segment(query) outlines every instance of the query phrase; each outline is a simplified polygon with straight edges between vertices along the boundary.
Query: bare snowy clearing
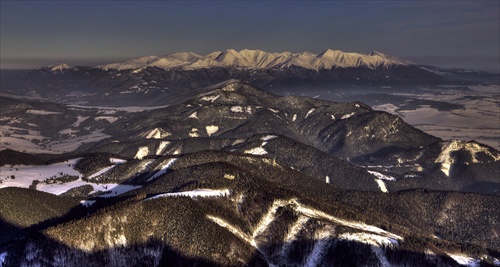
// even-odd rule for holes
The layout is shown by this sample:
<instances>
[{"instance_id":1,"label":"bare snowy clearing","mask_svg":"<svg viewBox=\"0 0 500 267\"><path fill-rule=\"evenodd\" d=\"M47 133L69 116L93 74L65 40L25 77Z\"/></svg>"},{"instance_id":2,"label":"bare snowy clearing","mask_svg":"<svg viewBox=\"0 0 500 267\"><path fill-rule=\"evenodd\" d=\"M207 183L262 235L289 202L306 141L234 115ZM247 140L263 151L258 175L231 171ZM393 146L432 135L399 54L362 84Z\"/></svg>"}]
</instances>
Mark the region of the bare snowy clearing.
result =
<instances>
[{"instance_id":1,"label":"bare snowy clearing","mask_svg":"<svg viewBox=\"0 0 500 267\"><path fill-rule=\"evenodd\" d=\"M376 110L382 110L402 117L404 121L430 134L446 139L474 140L491 146L500 150L500 98L493 96L500 91L500 85L489 85L487 86L469 86L470 91L459 91L446 88L440 90L438 95L434 89L423 90L422 94L393 94L395 95L418 99L463 105L465 108L449 110L440 110L426 105L422 105L415 109L407 109L403 106L397 106L392 103L388 103L372 106Z\"/></svg>"},{"instance_id":2,"label":"bare snowy clearing","mask_svg":"<svg viewBox=\"0 0 500 267\"><path fill-rule=\"evenodd\" d=\"M29 188L35 184L36 190L58 195L62 194L73 188L91 184L94 190L89 193L91 194L98 192L109 192L99 197L111 197L142 187L138 186L124 185L111 183L105 184L97 184L81 180L83 175L72 168L79 159L72 159L67 161L49 165L27 166L23 165L17 166L4 166L0 167L0 188L13 187ZM61 178L69 176L79 177L75 180L66 182L59 181L54 183L46 183L45 180L52 178ZM111 159L112 163L117 164L125 162L119 159ZM104 173L116 165L114 165L109 168L100 171L97 173Z\"/></svg>"}]
</instances>

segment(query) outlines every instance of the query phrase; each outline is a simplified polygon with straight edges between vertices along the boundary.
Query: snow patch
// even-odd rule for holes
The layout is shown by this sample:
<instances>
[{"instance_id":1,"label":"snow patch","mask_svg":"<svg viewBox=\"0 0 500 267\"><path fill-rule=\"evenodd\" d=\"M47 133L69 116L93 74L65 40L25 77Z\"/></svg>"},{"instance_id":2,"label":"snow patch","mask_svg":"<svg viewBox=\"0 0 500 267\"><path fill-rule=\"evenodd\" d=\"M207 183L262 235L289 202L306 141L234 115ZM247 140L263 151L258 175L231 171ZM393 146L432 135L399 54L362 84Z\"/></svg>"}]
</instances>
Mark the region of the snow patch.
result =
<instances>
[{"instance_id":1,"label":"snow patch","mask_svg":"<svg viewBox=\"0 0 500 267\"><path fill-rule=\"evenodd\" d=\"M245 142L245 140L243 139L238 139L234 141L231 146L234 146Z\"/></svg>"},{"instance_id":2,"label":"snow patch","mask_svg":"<svg viewBox=\"0 0 500 267\"><path fill-rule=\"evenodd\" d=\"M243 111L243 107L239 106L232 106L230 109L231 112L240 113L244 112Z\"/></svg>"},{"instance_id":3,"label":"snow patch","mask_svg":"<svg viewBox=\"0 0 500 267\"><path fill-rule=\"evenodd\" d=\"M192 128L190 133L189 134L190 137L198 137L200 136L198 132L198 129L196 128Z\"/></svg>"},{"instance_id":4,"label":"snow patch","mask_svg":"<svg viewBox=\"0 0 500 267\"><path fill-rule=\"evenodd\" d=\"M341 117L341 119L347 119L353 116L354 114L355 116L355 112L351 112L353 113L346 114Z\"/></svg>"},{"instance_id":5,"label":"snow patch","mask_svg":"<svg viewBox=\"0 0 500 267\"><path fill-rule=\"evenodd\" d=\"M0 267L3 266L4 266L4 265L6 261L6 257L7 259L8 254L7 252L3 252L1 253L0 254Z\"/></svg>"},{"instance_id":6,"label":"snow patch","mask_svg":"<svg viewBox=\"0 0 500 267\"><path fill-rule=\"evenodd\" d=\"M223 91L235 91L237 88L237 83L231 83L233 84L229 84L225 86L222 88L220 89Z\"/></svg>"},{"instance_id":7,"label":"snow patch","mask_svg":"<svg viewBox=\"0 0 500 267\"><path fill-rule=\"evenodd\" d=\"M149 150L147 146L143 146L145 147L140 147L137 152L134 158L137 159L141 160L146 156L149 154Z\"/></svg>"},{"instance_id":8,"label":"snow patch","mask_svg":"<svg viewBox=\"0 0 500 267\"><path fill-rule=\"evenodd\" d=\"M165 149L170 143L169 141L161 141L157 149L156 154L157 155L161 155Z\"/></svg>"},{"instance_id":9,"label":"snow patch","mask_svg":"<svg viewBox=\"0 0 500 267\"><path fill-rule=\"evenodd\" d=\"M219 127L215 125L209 125L211 126L206 126L205 128L208 135L210 138L210 136L218 131Z\"/></svg>"},{"instance_id":10,"label":"snow patch","mask_svg":"<svg viewBox=\"0 0 500 267\"><path fill-rule=\"evenodd\" d=\"M81 200L79 203L84 206L87 207L89 207L93 205L96 201L94 200Z\"/></svg>"},{"instance_id":11,"label":"snow patch","mask_svg":"<svg viewBox=\"0 0 500 267\"><path fill-rule=\"evenodd\" d=\"M205 96L201 98L201 100L206 101L210 101L212 103L217 100L220 96L221 95L217 95L213 96Z\"/></svg>"},{"instance_id":12,"label":"snow patch","mask_svg":"<svg viewBox=\"0 0 500 267\"><path fill-rule=\"evenodd\" d=\"M297 118L297 114L294 114L292 120L294 122L295 122Z\"/></svg>"},{"instance_id":13,"label":"snow patch","mask_svg":"<svg viewBox=\"0 0 500 267\"><path fill-rule=\"evenodd\" d=\"M328 176L325 177L325 182L328 184L330 184L331 180L330 182L330 177Z\"/></svg>"},{"instance_id":14,"label":"snow patch","mask_svg":"<svg viewBox=\"0 0 500 267\"><path fill-rule=\"evenodd\" d=\"M315 110L315 108L313 108L309 110L304 119L308 118L309 115L313 113L312 112L316 111Z\"/></svg>"},{"instance_id":15,"label":"snow patch","mask_svg":"<svg viewBox=\"0 0 500 267\"><path fill-rule=\"evenodd\" d=\"M266 141L266 142L271 140L277 137L276 135L266 135L268 136L261 137L260 140L265 141ZM264 143L263 145L265 145Z\"/></svg>"},{"instance_id":16,"label":"snow patch","mask_svg":"<svg viewBox=\"0 0 500 267\"><path fill-rule=\"evenodd\" d=\"M469 256L458 254L447 253L448 257L449 256L459 264L465 266L475 267L479 267L480 265L480 260L469 257Z\"/></svg>"},{"instance_id":17,"label":"snow patch","mask_svg":"<svg viewBox=\"0 0 500 267\"><path fill-rule=\"evenodd\" d=\"M250 150L245 150L244 153L248 154L259 155L263 155L268 154L266 150L262 147L255 147L257 148L248 149Z\"/></svg>"},{"instance_id":18,"label":"snow patch","mask_svg":"<svg viewBox=\"0 0 500 267\"><path fill-rule=\"evenodd\" d=\"M175 158L171 159L165 164L161 167L159 171L148 179L147 179L146 183L147 182L151 181L162 175L166 173L170 170L172 166L178 159L179 158Z\"/></svg>"},{"instance_id":19,"label":"snow patch","mask_svg":"<svg viewBox=\"0 0 500 267\"><path fill-rule=\"evenodd\" d=\"M43 115L53 115L62 114L61 112L57 112L42 110L28 110L27 109L26 114Z\"/></svg>"},{"instance_id":20,"label":"snow patch","mask_svg":"<svg viewBox=\"0 0 500 267\"><path fill-rule=\"evenodd\" d=\"M230 196L230 190L228 189L219 190L209 189L199 189L195 190L189 191L170 193L167 193L161 194L151 197L145 200L157 199L155 198L166 197L180 197L184 196L193 198L202 197L225 197Z\"/></svg>"},{"instance_id":21,"label":"snow patch","mask_svg":"<svg viewBox=\"0 0 500 267\"><path fill-rule=\"evenodd\" d=\"M137 186L118 184L99 184L95 186L94 187L94 191L100 191L107 192L98 196L98 197L102 197L105 198L117 196L126 192L137 189L143 187L141 186Z\"/></svg>"},{"instance_id":22,"label":"snow patch","mask_svg":"<svg viewBox=\"0 0 500 267\"><path fill-rule=\"evenodd\" d=\"M152 139L150 138L159 139L164 138L171 135L169 132L166 132L161 129L157 128L154 128L146 137L146 139Z\"/></svg>"},{"instance_id":23,"label":"snow patch","mask_svg":"<svg viewBox=\"0 0 500 267\"><path fill-rule=\"evenodd\" d=\"M468 142L456 140L452 140L442 144L441 153L437 158L435 162L437 163L441 163L441 170L445 175L449 176L450 174L451 167L455 161L452 157L452 153L461 150L465 150L469 152L472 156L472 163L477 163L481 162L476 158L477 153L483 152L484 153L491 157L496 161L500 160L500 155L494 155L485 147L478 144L474 142Z\"/></svg>"},{"instance_id":24,"label":"snow patch","mask_svg":"<svg viewBox=\"0 0 500 267\"><path fill-rule=\"evenodd\" d=\"M256 247L254 240L247 234L245 233L240 229L239 228L232 225L226 221L220 218L214 216L208 215L206 215L207 218L222 227L230 231L231 233L245 241L249 244L255 247Z\"/></svg>"},{"instance_id":25,"label":"snow patch","mask_svg":"<svg viewBox=\"0 0 500 267\"><path fill-rule=\"evenodd\" d=\"M385 175L381 173L374 171L372 171L368 170L368 174L369 173L377 177L377 178L381 180L396 181L396 179L394 177Z\"/></svg>"},{"instance_id":26,"label":"snow patch","mask_svg":"<svg viewBox=\"0 0 500 267\"><path fill-rule=\"evenodd\" d=\"M197 112L193 112L192 114L187 117L190 118L199 119L197 115Z\"/></svg>"},{"instance_id":27,"label":"snow patch","mask_svg":"<svg viewBox=\"0 0 500 267\"><path fill-rule=\"evenodd\" d=\"M364 233L346 233L339 235L338 239L351 240L371 245L371 249L379 260L381 266L387 267L391 266L385 254L383 249L380 247L387 246L391 247L397 245L398 241L394 239L372 234Z\"/></svg>"},{"instance_id":28,"label":"snow patch","mask_svg":"<svg viewBox=\"0 0 500 267\"><path fill-rule=\"evenodd\" d=\"M378 179L374 179L375 181L378 185L382 192L387 193L388 193L388 191L385 184L383 180Z\"/></svg>"},{"instance_id":29,"label":"snow patch","mask_svg":"<svg viewBox=\"0 0 500 267\"><path fill-rule=\"evenodd\" d=\"M326 253L328 252L329 245L335 241L329 237L334 233L334 226L327 226L323 229L316 231L314 236L315 242L312 251L307 258L305 266L312 267L319 266Z\"/></svg>"},{"instance_id":30,"label":"snow patch","mask_svg":"<svg viewBox=\"0 0 500 267\"><path fill-rule=\"evenodd\" d=\"M104 120L108 121L109 123L113 123L117 121L119 119L118 117L108 116L99 116L94 118L95 121Z\"/></svg>"}]
</instances>

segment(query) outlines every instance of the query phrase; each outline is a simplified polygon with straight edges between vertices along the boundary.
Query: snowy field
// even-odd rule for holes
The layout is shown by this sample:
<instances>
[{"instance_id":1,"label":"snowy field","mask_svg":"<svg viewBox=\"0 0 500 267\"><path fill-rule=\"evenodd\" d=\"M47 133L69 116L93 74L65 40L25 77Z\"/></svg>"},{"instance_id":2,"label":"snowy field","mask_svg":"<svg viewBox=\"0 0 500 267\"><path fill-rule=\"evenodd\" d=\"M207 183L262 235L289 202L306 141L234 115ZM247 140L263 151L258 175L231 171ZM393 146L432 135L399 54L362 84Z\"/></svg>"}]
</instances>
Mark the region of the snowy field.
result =
<instances>
[{"instance_id":1,"label":"snowy field","mask_svg":"<svg viewBox=\"0 0 500 267\"><path fill-rule=\"evenodd\" d=\"M426 89L419 93L393 94L408 98L448 103L461 105L462 108L447 110L438 110L438 108L426 105L422 105L416 108L405 108L405 104L397 106L393 103L385 103L378 105L372 107L376 110L382 110L400 116L408 123L430 134L445 139L474 140L491 146L500 150L500 85L490 85L488 86L469 86L467 91L452 89L445 87L438 89Z\"/></svg>"},{"instance_id":2,"label":"snowy field","mask_svg":"<svg viewBox=\"0 0 500 267\"><path fill-rule=\"evenodd\" d=\"M26 166L27 165L13 166L4 166L0 167L0 188L9 187L15 187L28 188L36 183L36 190L45 192L56 195L62 194L73 188L88 185L93 187L91 194L101 191L107 193L99 195L99 197L111 197L116 196L131 190L139 188L140 186L123 185L110 183L102 183L98 184L82 180L83 175L73 168L76 163L79 159L72 159L67 161L48 165ZM61 178L65 176L73 176L78 178L71 181L59 181L52 183L46 180L50 178ZM112 159L112 166L97 172L101 173L108 171L113 167L125 161L117 159Z\"/></svg>"}]
</instances>

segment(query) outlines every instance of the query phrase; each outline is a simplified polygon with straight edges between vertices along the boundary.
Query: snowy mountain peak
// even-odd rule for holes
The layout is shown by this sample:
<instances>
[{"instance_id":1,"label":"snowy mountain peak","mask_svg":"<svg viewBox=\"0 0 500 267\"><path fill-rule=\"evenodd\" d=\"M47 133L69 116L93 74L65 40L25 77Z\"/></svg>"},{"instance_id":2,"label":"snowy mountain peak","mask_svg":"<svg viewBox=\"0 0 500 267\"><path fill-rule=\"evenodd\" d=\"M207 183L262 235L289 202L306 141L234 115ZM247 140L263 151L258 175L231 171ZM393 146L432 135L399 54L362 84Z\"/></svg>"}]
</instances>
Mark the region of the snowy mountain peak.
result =
<instances>
[{"instance_id":1,"label":"snowy mountain peak","mask_svg":"<svg viewBox=\"0 0 500 267\"><path fill-rule=\"evenodd\" d=\"M307 51L298 53L285 52L279 53L272 53L259 50L244 49L240 51L229 49L223 52L217 51L204 56L189 52L176 53L158 57L154 56L150 56L133 59L123 63L116 63L98 66L96 67L105 70L115 70L136 69L148 67L155 67L167 70L175 68L190 69L202 69L216 67L232 67L250 69L257 69L284 68L297 67L314 70L338 68L353 68L362 67L374 69L382 67L386 68L399 65L409 65L413 63L375 51L368 54L352 53L329 49L319 54L315 54Z\"/></svg>"},{"instance_id":2,"label":"snowy mountain peak","mask_svg":"<svg viewBox=\"0 0 500 267\"><path fill-rule=\"evenodd\" d=\"M52 65L47 67L50 71L55 72L62 72L62 71L70 68L70 66L64 63L63 63L59 65Z\"/></svg>"}]
</instances>

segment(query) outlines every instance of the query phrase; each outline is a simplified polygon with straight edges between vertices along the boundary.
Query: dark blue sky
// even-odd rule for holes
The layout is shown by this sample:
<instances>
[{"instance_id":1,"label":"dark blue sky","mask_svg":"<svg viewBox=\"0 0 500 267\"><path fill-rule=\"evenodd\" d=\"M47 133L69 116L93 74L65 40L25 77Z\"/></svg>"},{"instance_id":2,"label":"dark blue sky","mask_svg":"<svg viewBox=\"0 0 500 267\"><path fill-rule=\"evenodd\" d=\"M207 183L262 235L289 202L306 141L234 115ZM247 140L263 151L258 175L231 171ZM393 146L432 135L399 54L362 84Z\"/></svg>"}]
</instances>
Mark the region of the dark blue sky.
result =
<instances>
[{"instance_id":1,"label":"dark blue sky","mask_svg":"<svg viewBox=\"0 0 500 267\"><path fill-rule=\"evenodd\" d=\"M116 1L2 1L0 21L1 68L34 67L65 62L74 65L91 65L121 61L140 56L165 54L184 51L192 51L203 55L213 51L220 51L232 48L238 50L246 48L275 52L289 51L294 52L308 51L319 53L329 48L352 52L368 52L375 50L406 58L419 63L486 70L500 72L500 1L304 1L206 1L202 2Z\"/></svg>"}]
</instances>

